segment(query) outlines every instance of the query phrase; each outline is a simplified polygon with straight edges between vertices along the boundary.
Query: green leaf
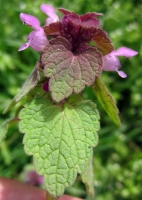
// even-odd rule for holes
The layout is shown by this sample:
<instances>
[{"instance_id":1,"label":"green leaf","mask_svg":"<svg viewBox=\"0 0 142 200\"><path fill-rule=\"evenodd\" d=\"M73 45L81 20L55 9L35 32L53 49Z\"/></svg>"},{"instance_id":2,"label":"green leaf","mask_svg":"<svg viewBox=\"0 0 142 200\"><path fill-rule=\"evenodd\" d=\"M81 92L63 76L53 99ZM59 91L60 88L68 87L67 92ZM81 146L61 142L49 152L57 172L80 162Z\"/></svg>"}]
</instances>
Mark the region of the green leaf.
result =
<instances>
[{"instance_id":1,"label":"green leaf","mask_svg":"<svg viewBox=\"0 0 142 200\"><path fill-rule=\"evenodd\" d=\"M44 66L44 75L49 78L49 89L51 92L52 98L56 101L54 102L59 102L69 97L72 93L76 93L77 94L84 90L85 86L91 86L94 82L96 77L101 75L102 67L102 54L99 53L96 48L87 44L83 44L79 46L77 50L73 53L70 48L72 48L70 44L65 38L59 37L58 38L51 40L49 44L45 47L44 52L42 56L42 62Z\"/></svg>"},{"instance_id":2,"label":"green leaf","mask_svg":"<svg viewBox=\"0 0 142 200\"><path fill-rule=\"evenodd\" d=\"M36 168L39 174L44 175L45 186L49 193L55 197L61 196L64 192L65 187L71 186L74 182L78 173L83 173L90 159L92 151L92 147L96 145L98 141L98 137L97 132L99 129L99 115L96 109L95 104L89 101L84 100L78 95L74 95L74 100L72 96L67 102L60 104L55 104L50 100L50 96L46 96L42 97L38 96L33 99L34 100L28 102L22 110L19 116L21 120L19 126L21 132L25 133L24 140L25 150L28 155L33 155Z\"/></svg>"},{"instance_id":3,"label":"green leaf","mask_svg":"<svg viewBox=\"0 0 142 200\"><path fill-rule=\"evenodd\" d=\"M1 124L0 129L0 145L2 141L5 137L8 130L8 126L9 122L11 119L9 119L5 121Z\"/></svg>"},{"instance_id":4,"label":"green leaf","mask_svg":"<svg viewBox=\"0 0 142 200\"><path fill-rule=\"evenodd\" d=\"M26 95L35 87L40 79L39 68L39 62L37 62L35 67L30 75L24 83L23 85L17 94L8 106L4 111L3 113L5 114L6 112L14 106Z\"/></svg>"},{"instance_id":5,"label":"green leaf","mask_svg":"<svg viewBox=\"0 0 142 200\"><path fill-rule=\"evenodd\" d=\"M99 78L96 78L96 80L93 86L92 85L93 91L97 97L103 107L112 120L114 121L117 126L121 126L121 124L119 116L118 117L119 111L117 107L114 99L109 92L105 86Z\"/></svg>"},{"instance_id":6,"label":"green leaf","mask_svg":"<svg viewBox=\"0 0 142 200\"><path fill-rule=\"evenodd\" d=\"M87 166L87 167L86 171L82 174L81 173L81 178L86 187L88 193L92 200L94 200L94 174L92 160L93 156L92 157L89 162ZM93 155L93 153L91 154Z\"/></svg>"}]
</instances>

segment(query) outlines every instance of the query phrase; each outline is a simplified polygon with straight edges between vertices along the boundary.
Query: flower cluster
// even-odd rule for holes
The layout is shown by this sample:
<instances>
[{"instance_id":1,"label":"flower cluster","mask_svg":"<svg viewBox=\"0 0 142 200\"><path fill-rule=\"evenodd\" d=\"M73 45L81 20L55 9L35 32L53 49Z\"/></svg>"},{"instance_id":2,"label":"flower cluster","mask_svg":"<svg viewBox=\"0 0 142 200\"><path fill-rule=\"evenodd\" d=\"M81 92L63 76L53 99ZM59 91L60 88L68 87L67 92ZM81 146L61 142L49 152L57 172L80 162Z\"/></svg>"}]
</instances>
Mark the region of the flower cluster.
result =
<instances>
[{"instance_id":1,"label":"flower cluster","mask_svg":"<svg viewBox=\"0 0 142 200\"><path fill-rule=\"evenodd\" d=\"M121 47L116 50L115 51L111 41L108 37L106 33L100 28L100 22L97 18L103 14L92 12L94 13L87 13L83 15L77 15L76 13L68 11L64 9L58 9L64 15L60 20L55 12L53 7L49 5L42 4L40 8L44 13L48 16L45 23L45 26L41 27L38 19L33 16L27 14L21 13L20 16L21 21L28 26L34 29L27 37L27 42L19 48L19 51L25 50L29 46L35 50L41 53L43 52L45 47L49 44L51 38L56 38L61 37L67 40L71 47L70 50L74 55L81 54L84 50L84 46L94 44L93 48L97 48L98 53L101 53L102 57L100 55L102 62L101 69L107 71L116 71L123 79L127 76L124 72L119 70L121 66L119 61L118 56L129 57L136 56L137 52L133 50L126 47ZM50 40L48 40L48 36L50 36Z\"/></svg>"}]
</instances>

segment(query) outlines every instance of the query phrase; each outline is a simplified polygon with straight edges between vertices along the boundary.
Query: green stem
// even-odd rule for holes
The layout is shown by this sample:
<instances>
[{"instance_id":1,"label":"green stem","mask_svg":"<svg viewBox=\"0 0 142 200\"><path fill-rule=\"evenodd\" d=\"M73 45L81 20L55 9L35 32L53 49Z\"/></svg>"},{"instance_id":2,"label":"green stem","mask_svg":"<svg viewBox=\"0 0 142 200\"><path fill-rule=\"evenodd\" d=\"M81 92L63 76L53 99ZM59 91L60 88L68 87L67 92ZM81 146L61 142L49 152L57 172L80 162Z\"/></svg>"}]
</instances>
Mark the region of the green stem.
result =
<instances>
[{"instance_id":1,"label":"green stem","mask_svg":"<svg viewBox=\"0 0 142 200\"><path fill-rule=\"evenodd\" d=\"M56 200L58 199L54 197L47 192L46 193L46 200Z\"/></svg>"}]
</instances>

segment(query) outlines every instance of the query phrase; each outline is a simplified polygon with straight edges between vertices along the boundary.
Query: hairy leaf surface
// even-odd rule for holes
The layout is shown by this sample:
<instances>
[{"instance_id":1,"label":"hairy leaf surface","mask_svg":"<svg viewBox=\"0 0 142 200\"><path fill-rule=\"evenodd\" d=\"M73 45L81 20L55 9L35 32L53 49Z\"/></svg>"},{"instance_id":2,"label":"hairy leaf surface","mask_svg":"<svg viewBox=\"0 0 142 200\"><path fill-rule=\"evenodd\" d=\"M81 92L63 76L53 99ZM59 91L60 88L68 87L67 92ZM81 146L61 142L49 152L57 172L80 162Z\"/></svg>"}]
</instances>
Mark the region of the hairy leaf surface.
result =
<instances>
[{"instance_id":1,"label":"hairy leaf surface","mask_svg":"<svg viewBox=\"0 0 142 200\"><path fill-rule=\"evenodd\" d=\"M52 98L57 102L59 102L68 97L73 93L79 93L84 89L86 85L89 86L93 84L97 76L100 76L102 68L102 64L101 53L97 52L96 48L85 44L81 45L78 50L74 54L71 50L71 47L67 40L61 37L56 38L58 39L54 39L50 41L50 44L45 47L45 52L44 52L42 57L42 61L44 65L44 72L45 76L50 78L49 81L49 89L51 92Z\"/></svg>"},{"instance_id":2,"label":"hairy leaf surface","mask_svg":"<svg viewBox=\"0 0 142 200\"><path fill-rule=\"evenodd\" d=\"M55 104L51 101L49 96L43 97L38 96L34 99L26 104L25 108L21 111L20 116L20 131L25 133L24 140L25 150L28 155L33 155L36 168L39 174L44 175L45 186L49 193L54 196L57 197L61 196L64 192L65 187L68 187L73 184L75 180L78 173L82 174L85 170L92 154L92 147L96 145L98 141L97 131L99 130L99 116L95 104L89 101L84 100L78 95L73 95L66 103L62 104Z\"/></svg>"},{"instance_id":3,"label":"hairy leaf surface","mask_svg":"<svg viewBox=\"0 0 142 200\"><path fill-rule=\"evenodd\" d=\"M107 113L115 123L117 126L121 126L121 124L119 116L118 117L119 112L118 107L117 109L116 103L114 99L109 92L105 86L99 78L97 78L93 86L92 87L95 94L100 102Z\"/></svg>"}]
</instances>

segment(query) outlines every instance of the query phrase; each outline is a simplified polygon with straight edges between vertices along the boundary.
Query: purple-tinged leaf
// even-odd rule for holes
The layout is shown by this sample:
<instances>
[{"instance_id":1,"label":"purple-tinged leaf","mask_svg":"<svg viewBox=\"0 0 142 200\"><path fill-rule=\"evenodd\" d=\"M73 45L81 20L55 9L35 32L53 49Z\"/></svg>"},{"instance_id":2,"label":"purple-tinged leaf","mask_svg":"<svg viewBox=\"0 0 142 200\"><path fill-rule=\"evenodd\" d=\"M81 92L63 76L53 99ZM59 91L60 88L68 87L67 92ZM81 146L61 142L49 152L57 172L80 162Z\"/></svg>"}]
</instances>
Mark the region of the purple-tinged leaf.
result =
<instances>
[{"instance_id":1,"label":"purple-tinged leaf","mask_svg":"<svg viewBox=\"0 0 142 200\"><path fill-rule=\"evenodd\" d=\"M99 16L103 16L102 15L101 13L97 13L93 12L95 13L87 13L83 15L80 16L81 22L82 22L82 26L88 28L88 29L91 28L98 27L100 25L100 21L95 17Z\"/></svg>"},{"instance_id":2,"label":"purple-tinged leaf","mask_svg":"<svg viewBox=\"0 0 142 200\"><path fill-rule=\"evenodd\" d=\"M55 35L57 36L60 35L62 24L61 26L61 22L57 22L49 24L49 26L44 26L42 27L44 31L46 36L50 36Z\"/></svg>"},{"instance_id":3,"label":"purple-tinged leaf","mask_svg":"<svg viewBox=\"0 0 142 200\"><path fill-rule=\"evenodd\" d=\"M58 8L58 9L62 14L66 15L74 13L75 15L75 13L62 8Z\"/></svg>"},{"instance_id":4,"label":"purple-tinged leaf","mask_svg":"<svg viewBox=\"0 0 142 200\"><path fill-rule=\"evenodd\" d=\"M95 30L93 39L92 40L101 51L103 55L105 55L113 51L114 49L114 47L111 41L108 37L106 32L105 32L100 28L99 28Z\"/></svg>"},{"instance_id":5,"label":"purple-tinged leaf","mask_svg":"<svg viewBox=\"0 0 142 200\"><path fill-rule=\"evenodd\" d=\"M17 94L13 99L6 109L5 109L3 113L5 113L11 108L16 105L20 100L21 102L21 99L29 93L37 84L40 79L39 68L39 64L40 66L39 62L37 62L35 67L32 72L23 85Z\"/></svg>"},{"instance_id":6,"label":"purple-tinged leaf","mask_svg":"<svg viewBox=\"0 0 142 200\"><path fill-rule=\"evenodd\" d=\"M85 43L89 43L92 39L96 30L96 24L100 22L95 20L97 20L96 18L94 19L87 17L89 18L85 20L87 21L82 21L81 16L78 15L74 13L67 15L65 15L62 19L62 25L61 36L65 38L69 41L72 46L73 51L77 51L75 50L81 45L79 44ZM88 17L88 14L87 15Z\"/></svg>"},{"instance_id":7,"label":"purple-tinged leaf","mask_svg":"<svg viewBox=\"0 0 142 200\"><path fill-rule=\"evenodd\" d=\"M91 28L97 28L95 27L99 26L100 22L96 17L96 14L94 13L87 13L83 15L80 16L75 13L72 13L68 15L66 17L66 15L62 18L66 20L67 24L71 24L70 23L74 25L72 26L77 26L87 29L87 30Z\"/></svg>"},{"instance_id":8,"label":"purple-tinged leaf","mask_svg":"<svg viewBox=\"0 0 142 200\"><path fill-rule=\"evenodd\" d=\"M71 46L67 40L61 37L56 38L50 41L50 44L45 47L44 52L42 56L42 62L44 66L44 75L49 78L49 89L51 92L52 98L57 102L59 102L68 97L73 93L79 93L84 89L86 85L91 86L94 82L96 77L98 77L101 75L102 67L102 55L98 52L96 48L88 45L89 44L82 44L74 54L71 50Z\"/></svg>"},{"instance_id":9,"label":"purple-tinged leaf","mask_svg":"<svg viewBox=\"0 0 142 200\"><path fill-rule=\"evenodd\" d=\"M90 19L90 16L95 17L101 16L104 14L100 13L93 12L91 13L87 13L83 15L80 15L80 16L82 20L83 21L87 21L85 20L89 17ZM77 14L73 12L62 8L58 8L59 11L64 15L74 14L77 15Z\"/></svg>"},{"instance_id":10,"label":"purple-tinged leaf","mask_svg":"<svg viewBox=\"0 0 142 200\"><path fill-rule=\"evenodd\" d=\"M81 25L81 26L86 28L89 29L93 27L94 28L98 26L99 26L100 22L97 18L98 16L102 16L102 14L100 13L91 12L93 13L87 13L83 15L79 15L73 12L71 12L67 10L63 9L59 9L59 11L63 13L67 18L69 17L71 21L71 17L72 18L72 22L75 23L79 24L77 25Z\"/></svg>"}]
</instances>

